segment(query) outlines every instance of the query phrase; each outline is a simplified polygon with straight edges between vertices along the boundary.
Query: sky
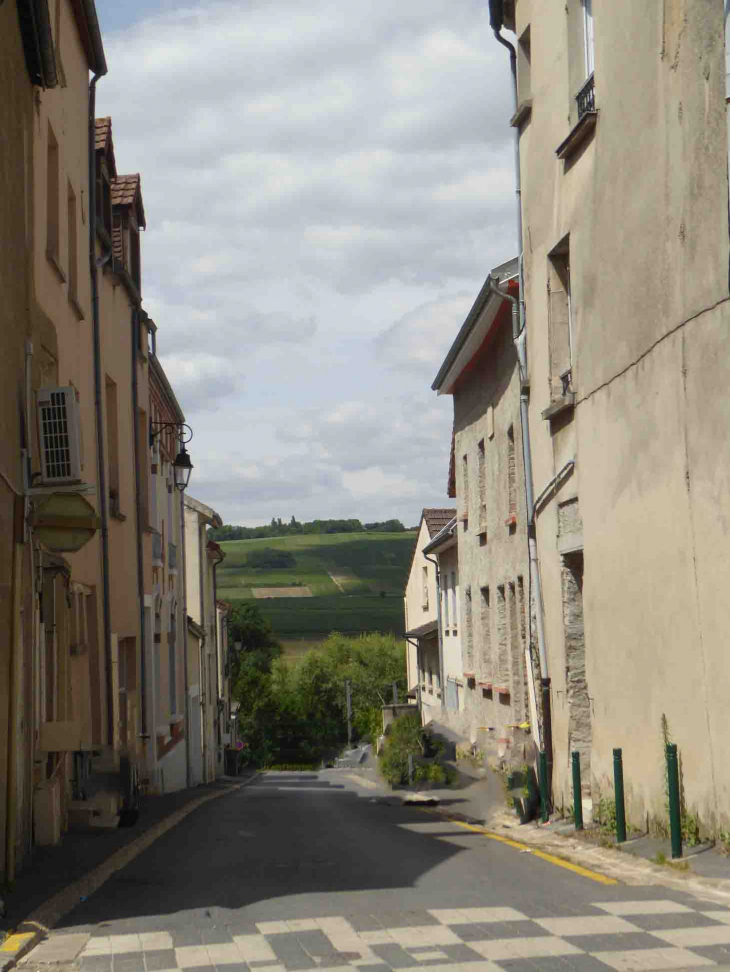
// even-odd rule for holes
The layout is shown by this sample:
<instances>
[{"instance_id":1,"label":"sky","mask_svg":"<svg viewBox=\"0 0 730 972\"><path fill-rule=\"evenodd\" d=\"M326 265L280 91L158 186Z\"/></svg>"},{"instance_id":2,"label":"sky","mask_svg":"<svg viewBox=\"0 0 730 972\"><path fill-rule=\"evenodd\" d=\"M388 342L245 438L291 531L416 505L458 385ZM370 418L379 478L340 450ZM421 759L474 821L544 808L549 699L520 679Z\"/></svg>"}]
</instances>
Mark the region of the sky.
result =
<instances>
[{"instance_id":1,"label":"sky","mask_svg":"<svg viewBox=\"0 0 730 972\"><path fill-rule=\"evenodd\" d=\"M109 72L97 87L98 115L111 115L118 171L141 173L147 229L142 239L142 287L145 308L158 325L157 351L195 436L189 446L194 468L189 491L231 523L255 525L272 519L359 518L364 522L398 517L408 526L418 523L422 507L451 505L446 494L453 402L429 387L490 270L516 254L509 59L490 33L487 0L189 0L97 0Z\"/></svg>"}]
</instances>

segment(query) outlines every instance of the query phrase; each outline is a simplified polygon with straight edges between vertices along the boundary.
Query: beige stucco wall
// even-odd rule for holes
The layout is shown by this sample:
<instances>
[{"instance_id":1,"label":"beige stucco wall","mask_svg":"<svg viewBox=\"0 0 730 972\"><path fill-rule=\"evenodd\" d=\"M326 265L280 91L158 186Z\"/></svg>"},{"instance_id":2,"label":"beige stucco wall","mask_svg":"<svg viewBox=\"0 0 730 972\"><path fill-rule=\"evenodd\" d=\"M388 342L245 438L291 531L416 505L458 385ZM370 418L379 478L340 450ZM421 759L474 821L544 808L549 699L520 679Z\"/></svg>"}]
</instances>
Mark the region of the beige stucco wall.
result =
<instances>
[{"instance_id":1,"label":"beige stucco wall","mask_svg":"<svg viewBox=\"0 0 730 972\"><path fill-rule=\"evenodd\" d=\"M19 545L15 527L15 512L19 494L23 492L21 457L22 439L17 407L24 397L25 340L29 335L29 319L27 311L32 201L28 177L31 157L32 89L25 67L15 5L0 6L0 127L4 144L0 157L0 272L2 353L0 357L0 632L0 725L8 728L11 697L15 699L16 755L22 773L15 803L17 811L14 834L18 864L22 863L28 836L32 749L32 683L23 677L29 670L32 628L31 581L27 546ZM0 882L5 875L8 767L8 746L0 746ZM11 696L11 658L14 645L20 657L18 693Z\"/></svg>"},{"instance_id":2,"label":"beige stucco wall","mask_svg":"<svg viewBox=\"0 0 730 972\"><path fill-rule=\"evenodd\" d=\"M61 0L59 58L62 63L65 85L37 93L33 121L33 249L30 308L34 340L34 364L38 374L38 385L72 385L77 392L83 444L83 480L95 486L97 478L96 430L95 425L88 227L88 66L70 1ZM99 683L95 687L101 710L101 727L106 725L105 671L103 647L100 537L98 533L79 553L66 555L72 569L72 579L94 590L97 599L95 649L99 655ZM58 195L59 248L54 261L47 255L48 169L49 126L53 131L58 147L59 190ZM74 300L69 288L68 187L74 192L77 233L77 292ZM98 513L98 493L86 496ZM105 742L105 729L93 743Z\"/></svg>"},{"instance_id":3,"label":"beige stucco wall","mask_svg":"<svg viewBox=\"0 0 730 972\"><path fill-rule=\"evenodd\" d=\"M426 560L422 551L431 539L426 522L422 520L415 544L415 551L404 594L404 605L406 630L410 630L437 619L436 566ZM406 642L407 671L408 689L415 688L418 682L418 663L416 647L409 642ZM427 604L424 606L424 569L426 570Z\"/></svg>"},{"instance_id":4,"label":"beige stucco wall","mask_svg":"<svg viewBox=\"0 0 730 972\"><path fill-rule=\"evenodd\" d=\"M728 326L727 142L722 4L594 2L596 103L600 113L593 138L568 163L557 161L554 151L568 134L576 51L569 51L569 26L563 4L530 5L517 0L518 34L531 22L532 115L521 136L526 290L535 484L537 492L574 455L578 466L537 519L552 693L557 801L571 802L568 767L570 747L561 558L557 550L559 505L577 497L583 526L585 659L592 731L590 774L594 799L612 790L612 747L623 747L628 810L633 823L664 816L662 714L682 756L686 803L709 831L730 820L730 776L723 755L730 743L723 693L728 663L724 645L730 625L725 548L730 500L727 477L730 369L724 345ZM551 426L540 415L549 404L547 268L549 251L569 232L575 411Z\"/></svg>"}]
</instances>

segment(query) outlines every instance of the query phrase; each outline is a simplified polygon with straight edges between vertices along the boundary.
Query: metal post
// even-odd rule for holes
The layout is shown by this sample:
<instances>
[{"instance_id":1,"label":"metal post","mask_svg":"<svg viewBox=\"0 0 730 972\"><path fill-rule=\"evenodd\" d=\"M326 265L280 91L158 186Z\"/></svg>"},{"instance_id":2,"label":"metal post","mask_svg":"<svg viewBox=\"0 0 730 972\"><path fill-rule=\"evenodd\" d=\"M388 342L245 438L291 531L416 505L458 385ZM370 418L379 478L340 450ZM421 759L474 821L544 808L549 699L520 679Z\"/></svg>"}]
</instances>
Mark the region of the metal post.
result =
<instances>
[{"instance_id":1,"label":"metal post","mask_svg":"<svg viewBox=\"0 0 730 972\"><path fill-rule=\"evenodd\" d=\"M616 837L617 843L623 843L627 840L626 831L624 790L623 775L622 752L622 748L613 748L614 775L615 800L616 814Z\"/></svg>"},{"instance_id":2,"label":"metal post","mask_svg":"<svg viewBox=\"0 0 730 972\"><path fill-rule=\"evenodd\" d=\"M669 743L666 747L667 775L668 783L669 815L671 839L671 855L674 860L682 857L682 845L681 822L679 776L677 748L676 744Z\"/></svg>"},{"instance_id":3,"label":"metal post","mask_svg":"<svg viewBox=\"0 0 730 972\"><path fill-rule=\"evenodd\" d=\"M580 754L577 750L571 753L572 765L573 790L574 800L574 817L576 830L583 830L584 827L582 809L582 794L581 777Z\"/></svg>"},{"instance_id":4,"label":"metal post","mask_svg":"<svg viewBox=\"0 0 730 972\"><path fill-rule=\"evenodd\" d=\"M547 756L545 751L540 751L538 755L539 786L540 790L541 806L541 819L543 823L548 822L549 818L548 776L547 775Z\"/></svg>"},{"instance_id":5,"label":"metal post","mask_svg":"<svg viewBox=\"0 0 730 972\"><path fill-rule=\"evenodd\" d=\"M347 717L347 736L348 746L351 746L352 734L352 728L351 719L352 715L351 694L351 684L349 680L345 681Z\"/></svg>"}]
</instances>

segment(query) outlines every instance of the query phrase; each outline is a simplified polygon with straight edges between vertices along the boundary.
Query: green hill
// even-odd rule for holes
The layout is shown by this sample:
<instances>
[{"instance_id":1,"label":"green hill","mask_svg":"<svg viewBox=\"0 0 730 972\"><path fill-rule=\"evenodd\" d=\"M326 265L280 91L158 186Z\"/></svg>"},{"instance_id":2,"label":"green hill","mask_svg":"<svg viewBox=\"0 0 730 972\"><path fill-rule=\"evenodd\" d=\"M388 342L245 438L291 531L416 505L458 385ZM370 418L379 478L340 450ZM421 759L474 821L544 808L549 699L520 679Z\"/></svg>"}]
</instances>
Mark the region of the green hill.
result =
<instances>
[{"instance_id":1,"label":"green hill","mask_svg":"<svg viewBox=\"0 0 730 972\"><path fill-rule=\"evenodd\" d=\"M363 533L308 535L221 542L226 558L218 569L218 597L234 604L254 598L263 615L271 622L276 636L284 643L287 653L297 655L323 640L334 629L348 634L377 630L400 634L404 631L403 592L415 537L414 532L396 533ZM263 549L288 552L294 559L293 567L258 567L254 564L283 558L261 556ZM248 563L248 555L255 552L254 563Z\"/></svg>"}]
</instances>

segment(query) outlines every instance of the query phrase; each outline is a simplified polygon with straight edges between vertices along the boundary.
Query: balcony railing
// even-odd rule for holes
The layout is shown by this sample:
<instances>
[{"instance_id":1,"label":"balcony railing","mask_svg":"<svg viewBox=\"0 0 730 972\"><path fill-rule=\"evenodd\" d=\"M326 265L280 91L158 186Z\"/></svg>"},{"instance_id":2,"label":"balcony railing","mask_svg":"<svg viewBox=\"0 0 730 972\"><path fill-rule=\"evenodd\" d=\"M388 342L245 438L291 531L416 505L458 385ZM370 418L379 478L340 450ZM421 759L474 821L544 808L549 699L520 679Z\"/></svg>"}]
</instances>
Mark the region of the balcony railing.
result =
<instances>
[{"instance_id":1,"label":"balcony railing","mask_svg":"<svg viewBox=\"0 0 730 972\"><path fill-rule=\"evenodd\" d=\"M152 556L153 566L162 566L162 560L163 548L162 537L160 534L154 533L152 536Z\"/></svg>"},{"instance_id":2,"label":"balcony railing","mask_svg":"<svg viewBox=\"0 0 730 972\"><path fill-rule=\"evenodd\" d=\"M588 113L595 111L595 99L594 76L592 73L582 87L576 96L576 100L578 115L578 122Z\"/></svg>"},{"instance_id":3,"label":"balcony railing","mask_svg":"<svg viewBox=\"0 0 730 972\"><path fill-rule=\"evenodd\" d=\"M168 547L168 569L170 573L177 572L177 548L175 544L169 542Z\"/></svg>"}]
</instances>

